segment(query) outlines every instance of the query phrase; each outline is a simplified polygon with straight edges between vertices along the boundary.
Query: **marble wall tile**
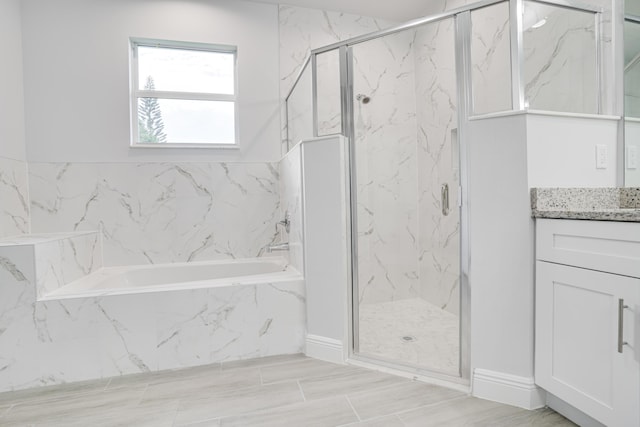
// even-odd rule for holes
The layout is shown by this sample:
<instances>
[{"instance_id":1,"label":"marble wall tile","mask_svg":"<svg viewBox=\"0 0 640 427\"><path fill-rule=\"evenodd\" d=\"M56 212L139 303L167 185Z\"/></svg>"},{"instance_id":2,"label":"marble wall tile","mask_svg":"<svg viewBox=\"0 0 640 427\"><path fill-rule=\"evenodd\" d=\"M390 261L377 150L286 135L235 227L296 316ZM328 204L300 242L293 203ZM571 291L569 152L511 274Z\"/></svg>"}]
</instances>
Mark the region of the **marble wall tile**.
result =
<instances>
[{"instance_id":1,"label":"marble wall tile","mask_svg":"<svg viewBox=\"0 0 640 427\"><path fill-rule=\"evenodd\" d=\"M102 247L99 232L91 232L58 239L34 245L36 277L37 297L40 298L57 289L97 270L102 267Z\"/></svg>"},{"instance_id":2,"label":"marble wall tile","mask_svg":"<svg viewBox=\"0 0 640 427\"><path fill-rule=\"evenodd\" d=\"M250 285L232 285L212 288L81 298L35 302L35 271L33 267L33 253L25 246L10 251L0 247L0 356L0 391L4 391L145 372L179 368L257 357L302 352L305 335L305 305L304 284L302 280Z\"/></svg>"},{"instance_id":3,"label":"marble wall tile","mask_svg":"<svg viewBox=\"0 0 640 427\"><path fill-rule=\"evenodd\" d=\"M0 238L29 233L30 229L28 184L27 183L27 164L21 161L0 157Z\"/></svg>"},{"instance_id":4,"label":"marble wall tile","mask_svg":"<svg viewBox=\"0 0 640 427\"><path fill-rule=\"evenodd\" d=\"M416 105L418 152L418 209L420 216L418 239L418 254L420 285L420 296L436 306L455 314L459 313L460 217L457 202L457 189L460 184L459 161L459 145L457 139L457 95L455 49L455 29L453 20L447 20L422 27L417 33L415 48L416 75L421 76L416 82L416 90L418 101ZM449 188L449 215L442 214L441 188L445 183Z\"/></svg>"},{"instance_id":5,"label":"marble wall tile","mask_svg":"<svg viewBox=\"0 0 640 427\"><path fill-rule=\"evenodd\" d=\"M106 266L254 257L262 254L264 246L275 239L274 225L280 214L278 192L279 178L276 164L267 163L181 163L61 164L35 163L30 166L30 189L32 196L33 232L46 232L101 229L104 236L104 258Z\"/></svg>"},{"instance_id":6,"label":"marble wall tile","mask_svg":"<svg viewBox=\"0 0 640 427\"><path fill-rule=\"evenodd\" d=\"M21 372L29 372L29 368L36 372L31 373L32 378L39 378L39 368L30 364L37 356L29 351L37 341L37 337L28 333L34 329L33 309L35 302L35 271L33 265L33 251L31 247L25 246L17 247L0 247L0 332L0 385L0 389L6 390L11 388L13 384L24 384L30 382L22 376Z\"/></svg>"},{"instance_id":7,"label":"marble wall tile","mask_svg":"<svg viewBox=\"0 0 640 427\"><path fill-rule=\"evenodd\" d=\"M370 303L408 298L417 296L419 282L416 252L418 225L417 199L416 126L415 107L416 103L414 53L415 32L411 31L373 40L354 46L354 96L361 94L370 97L370 102L365 104L356 100L354 109L356 131L355 146L355 162L357 185L358 265L359 303Z\"/></svg>"},{"instance_id":8,"label":"marble wall tile","mask_svg":"<svg viewBox=\"0 0 640 427\"><path fill-rule=\"evenodd\" d=\"M510 110L512 109L511 57L510 34L511 29L509 16L510 10L508 1L476 10L471 12L472 33L471 40L471 71L473 95L473 114L477 115ZM451 48L449 43L446 47Z\"/></svg>"},{"instance_id":9,"label":"marble wall tile","mask_svg":"<svg viewBox=\"0 0 640 427\"><path fill-rule=\"evenodd\" d=\"M259 357L270 356L285 353L290 354L303 353L306 336L306 295L303 281L287 281L256 286L256 293L258 304L257 310L258 346L260 352Z\"/></svg>"},{"instance_id":10,"label":"marble wall tile","mask_svg":"<svg viewBox=\"0 0 640 427\"><path fill-rule=\"evenodd\" d=\"M285 212L289 212L291 224L289 233L284 232L284 227L280 227L281 241L289 241L289 261L297 270L304 274L303 222L302 201L301 148L299 144L285 155L279 165L280 177L280 204L282 208L281 218L284 218Z\"/></svg>"},{"instance_id":11,"label":"marble wall tile","mask_svg":"<svg viewBox=\"0 0 640 427\"><path fill-rule=\"evenodd\" d=\"M304 8L286 5L279 5L280 66L280 89L281 99L284 101L311 50L343 40L389 27L393 22L374 18L338 12ZM286 110L283 102L282 127L283 154L288 150L286 135ZM336 114L323 109L323 117L335 118ZM336 104L330 101L320 105L329 107ZM334 85L325 81L321 85ZM333 126L337 125L333 121ZM327 122L323 126L327 126Z\"/></svg>"},{"instance_id":12,"label":"marble wall tile","mask_svg":"<svg viewBox=\"0 0 640 427\"><path fill-rule=\"evenodd\" d=\"M530 109L574 112L596 114L598 110L598 87L596 57L597 53L595 32L596 26L595 14L548 5L525 2L525 30L523 35L525 98ZM547 23L537 28L532 28L543 17Z\"/></svg>"},{"instance_id":13,"label":"marble wall tile","mask_svg":"<svg viewBox=\"0 0 640 427\"><path fill-rule=\"evenodd\" d=\"M209 327L211 323L211 317L209 313L209 293L207 289L196 289L155 294L156 343L158 368L196 366L208 363L209 359L211 332Z\"/></svg>"}]
</instances>

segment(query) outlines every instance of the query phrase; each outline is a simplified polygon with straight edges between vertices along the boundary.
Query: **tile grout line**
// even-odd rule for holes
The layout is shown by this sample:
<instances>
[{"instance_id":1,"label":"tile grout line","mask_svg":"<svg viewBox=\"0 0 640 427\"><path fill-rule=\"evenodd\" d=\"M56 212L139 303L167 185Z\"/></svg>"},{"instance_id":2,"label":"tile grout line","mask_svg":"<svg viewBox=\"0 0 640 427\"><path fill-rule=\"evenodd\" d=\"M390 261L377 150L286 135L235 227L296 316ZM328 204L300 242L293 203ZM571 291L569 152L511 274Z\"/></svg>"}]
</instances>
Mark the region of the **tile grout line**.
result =
<instances>
[{"instance_id":1,"label":"tile grout line","mask_svg":"<svg viewBox=\"0 0 640 427\"><path fill-rule=\"evenodd\" d=\"M348 403L351 408L356 416L358 420L358 421L362 421L362 419L356 410L349 398L348 395L344 395L344 396Z\"/></svg>"},{"instance_id":2,"label":"tile grout line","mask_svg":"<svg viewBox=\"0 0 640 427\"><path fill-rule=\"evenodd\" d=\"M303 402L306 402L307 400L305 396L304 392L301 385L300 380L296 380L297 383L301 394L303 399Z\"/></svg>"},{"instance_id":3,"label":"tile grout line","mask_svg":"<svg viewBox=\"0 0 640 427\"><path fill-rule=\"evenodd\" d=\"M7 406L1 414L0 412L0 419L4 417L9 414L9 412L18 404L14 403L12 405L11 403L8 407Z\"/></svg>"},{"instance_id":4,"label":"tile grout line","mask_svg":"<svg viewBox=\"0 0 640 427\"><path fill-rule=\"evenodd\" d=\"M448 399L427 404L404 410L395 412L387 415L390 416L391 414L402 421L401 415L414 411L424 408L439 406L453 401L465 399L469 398L471 396L458 396L460 397L455 397Z\"/></svg>"}]
</instances>

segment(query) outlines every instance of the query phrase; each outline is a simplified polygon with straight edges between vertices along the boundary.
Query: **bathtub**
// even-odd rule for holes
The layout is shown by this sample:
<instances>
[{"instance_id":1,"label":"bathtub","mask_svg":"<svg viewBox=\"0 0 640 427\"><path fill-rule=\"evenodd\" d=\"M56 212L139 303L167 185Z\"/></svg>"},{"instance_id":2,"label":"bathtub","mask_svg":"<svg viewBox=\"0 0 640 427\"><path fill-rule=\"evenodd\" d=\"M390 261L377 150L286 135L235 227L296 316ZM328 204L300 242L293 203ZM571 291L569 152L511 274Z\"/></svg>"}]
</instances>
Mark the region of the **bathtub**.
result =
<instances>
[{"instance_id":1,"label":"bathtub","mask_svg":"<svg viewBox=\"0 0 640 427\"><path fill-rule=\"evenodd\" d=\"M176 290L210 288L233 285L243 285L298 280L302 278L299 272L288 264L287 260L281 257L260 258L165 264L134 266L111 267L103 268L95 272L47 294L38 300L42 301L95 296L116 295Z\"/></svg>"},{"instance_id":2,"label":"bathtub","mask_svg":"<svg viewBox=\"0 0 640 427\"><path fill-rule=\"evenodd\" d=\"M0 392L44 385L58 384L146 372L182 368L241 359L303 352L306 331L306 309L304 281L300 273L280 257L103 268L59 288L40 295L36 291L36 274L28 270L33 263L21 254L10 262L19 267L24 274L0 276L0 313L7 312L11 315L0 318L0 359L10 362L0 373Z\"/></svg>"}]
</instances>

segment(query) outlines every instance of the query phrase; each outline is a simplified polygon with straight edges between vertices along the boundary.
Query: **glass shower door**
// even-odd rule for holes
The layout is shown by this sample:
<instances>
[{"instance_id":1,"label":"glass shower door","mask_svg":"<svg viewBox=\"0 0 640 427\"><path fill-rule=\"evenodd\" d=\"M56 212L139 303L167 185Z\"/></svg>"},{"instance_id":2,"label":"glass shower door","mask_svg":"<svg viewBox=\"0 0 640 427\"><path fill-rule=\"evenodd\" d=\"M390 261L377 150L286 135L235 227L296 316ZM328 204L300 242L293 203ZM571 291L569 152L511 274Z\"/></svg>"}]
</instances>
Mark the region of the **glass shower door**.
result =
<instances>
[{"instance_id":1,"label":"glass shower door","mask_svg":"<svg viewBox=\"0 0 640 427\"><path fill-rule=\"evenodd\" d=\"M460 214L458 205L459 173L459 152L457 140L457 101L454 18L452 18L353 45L351 49L353 106L352 189L354 201L353 224L354 253L353 257L354 353L362 357L385 361L414 369L460 376Z\"/></svg>"}]
</instances>

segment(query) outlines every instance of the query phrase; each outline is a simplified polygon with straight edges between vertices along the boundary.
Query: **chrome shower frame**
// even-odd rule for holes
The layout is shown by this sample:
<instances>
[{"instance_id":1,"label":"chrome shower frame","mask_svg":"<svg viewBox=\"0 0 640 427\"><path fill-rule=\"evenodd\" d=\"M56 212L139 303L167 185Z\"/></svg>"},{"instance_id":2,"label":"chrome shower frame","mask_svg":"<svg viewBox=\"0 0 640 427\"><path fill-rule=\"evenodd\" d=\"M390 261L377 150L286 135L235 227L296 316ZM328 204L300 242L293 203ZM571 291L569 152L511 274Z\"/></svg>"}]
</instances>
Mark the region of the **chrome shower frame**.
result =
<instances>
[{"instance_id":1,"label":"chrome shower frame","mask_svg":"<svg viewBox=\"0 0 640 427\"><path fill-rule=\"evenodd\" d=\"M509 6L511 52L512 107L511 112L526 111L524 78L523 14L525 0L483 0L448 11L411 21L396 26L311 50L285 99L285 108L288 112L289 100L307 67L312 66L312 84L313 136L318 138L318 86L316 64L317 55L335 50L339 52L341 123L341 133L348 141L345 155L347 160L347 207L349 235L348 249L350 253L347 261L351 282L347 293L346 334L346 346L345 359L351 363L380 366L415 377L423 377L466 385L470 384L471 368L471 299L472 285L470 278L471 253L469 243L469 230L467 132L469 119L480 116L473 114L473 91L471 77L471 11L506 2ZM355 172L355 144L353 73L353 54L352 47L358 44L441 21L452 18L455 26L455 45L457 96L458 105L457 109L461 197L460 218L460 347L459 373L455 375L360 354L358 346L358 303L354 295L358 295L358 276L357 217L355 208L357 204ZM597 114L602 112L602 62L601 28L603 9L581 4L572 0L526 0L532 2L581 11L594 13L595 22L597 101Z\"/></svg>"}]
</instances>

